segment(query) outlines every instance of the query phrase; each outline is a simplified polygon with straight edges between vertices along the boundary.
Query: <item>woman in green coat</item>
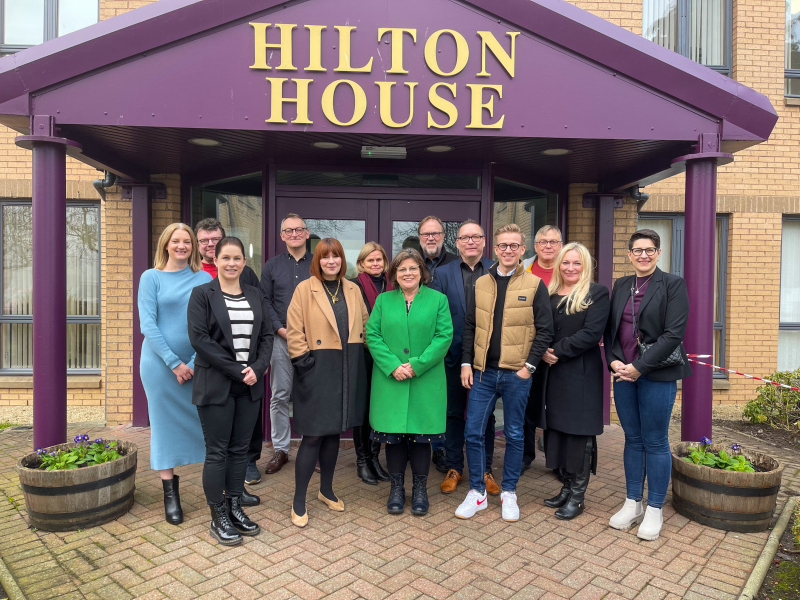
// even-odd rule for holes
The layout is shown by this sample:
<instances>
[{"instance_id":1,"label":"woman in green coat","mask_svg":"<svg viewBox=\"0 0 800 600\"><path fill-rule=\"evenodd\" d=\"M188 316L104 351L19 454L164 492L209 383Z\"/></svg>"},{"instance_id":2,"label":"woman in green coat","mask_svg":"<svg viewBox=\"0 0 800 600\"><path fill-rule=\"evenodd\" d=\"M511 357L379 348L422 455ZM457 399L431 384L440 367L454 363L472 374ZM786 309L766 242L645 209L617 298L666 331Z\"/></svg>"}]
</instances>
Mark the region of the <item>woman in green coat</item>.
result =
<instances>
[{"instance_id":1,"label":"woman in green coat","mask_svg":"<svg viewBox=\"0 0 800 600\"><path fill-rule=\"evenodd\" d=\"M431 457L431 441L443 439L446 425L446 385L444 358L450 346L453 334L452 323L446 296L423 285L430 282L430 275L419 253L411 248L397 253L386 274L395 289L378 295L366 328L367 345L374 362L372 380L370 413L371 439L386 444L386 460L391 482L391 488L387 506L389 514L401 514L404 510L405 498L404 477L406 466L410 461L413 478L411 513L418 516L428 514L427 480Z\"/></svg>"}]
</instances>

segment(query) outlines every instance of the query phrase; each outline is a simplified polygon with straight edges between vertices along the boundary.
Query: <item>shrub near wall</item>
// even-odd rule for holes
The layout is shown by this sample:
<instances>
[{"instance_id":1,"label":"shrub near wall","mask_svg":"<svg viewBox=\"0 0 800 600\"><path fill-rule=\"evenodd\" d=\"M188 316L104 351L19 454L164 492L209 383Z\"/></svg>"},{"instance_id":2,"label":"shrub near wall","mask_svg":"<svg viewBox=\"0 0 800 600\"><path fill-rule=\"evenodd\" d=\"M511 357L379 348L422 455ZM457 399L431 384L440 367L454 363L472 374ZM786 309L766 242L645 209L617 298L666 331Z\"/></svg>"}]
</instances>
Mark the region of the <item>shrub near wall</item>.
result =
<instances>
[{"instance_id":1,"label":"shrub near wall","mask_svg":"<svg viewBox=\"0 0 800 600\"><path fill-rule=\"evenodd\" d=\"M800 392L768 384L757 389L758 395L745 406L743 417L754 423L765 424L775 428L793 432L800 432ZM776 372L770 375L767 379L793 387L800 388L800 368L794 371Z\"/></svg>"}]
</instances>

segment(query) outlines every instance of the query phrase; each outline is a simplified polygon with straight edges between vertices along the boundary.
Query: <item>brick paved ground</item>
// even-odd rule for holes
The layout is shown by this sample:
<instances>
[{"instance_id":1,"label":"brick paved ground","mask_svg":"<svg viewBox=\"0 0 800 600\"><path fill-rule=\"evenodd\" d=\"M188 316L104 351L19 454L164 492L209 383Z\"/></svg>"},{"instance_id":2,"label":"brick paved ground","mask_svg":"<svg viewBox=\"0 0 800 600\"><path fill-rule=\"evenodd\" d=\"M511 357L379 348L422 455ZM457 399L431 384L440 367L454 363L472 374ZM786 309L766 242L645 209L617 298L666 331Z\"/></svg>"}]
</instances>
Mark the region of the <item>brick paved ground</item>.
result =
<instances>
[{"instance_id":1,"label":"brick paved ground","mask_svg":"<svg viewBox=\"0 0 800 600\"><path fill-rule=\"evenodd\" d=\"M80 433L133 440L140 446L135 505L128 515L103 527L68 533L48 533L30 530L13 464L31 447L30 431L0 433L0 487L7 501L0 502L0 554L30 600L36 599L205 598L216 600L226 598L542 598L736 599L767 538L767 534L731 534L703 527L675 514L668 502L662 536L657 542L642 542L632 533L609 529L606 522L623 500L622 431L612 425L600 439L599 474L590 484L585 514L571 522L559 522L540 501L556 493L560 483L538 462L520 481L521 522L509 525L500 519L499 499L490 498L490 509L465 522L452 517L467 488L462 484L455 496L437 494L440 474L431 476L431 513L425 518L387 516L384 505L389 485L365 486L355 476L353 449L341 450L334 488L347 507L344 513L332 513L316 500L316 480L309 491L309 526L301 531L290 524L289 510L293 486L293 468L285 469L254 487L263 503L248 513L262 526L262 534L235 548L221 548L208 535L209 516L200 485L201 465L179 468L186 521L178 528L164 522L160 482L149 468L148 430L131 428L70 430L70 436ZM778 448L760 448L787 461L783 490L800 491L800 458ZM715 439L732 439L733 432L715 430ZM502 446L496 464L501 467Z\"/></svg>"}]
</instances>

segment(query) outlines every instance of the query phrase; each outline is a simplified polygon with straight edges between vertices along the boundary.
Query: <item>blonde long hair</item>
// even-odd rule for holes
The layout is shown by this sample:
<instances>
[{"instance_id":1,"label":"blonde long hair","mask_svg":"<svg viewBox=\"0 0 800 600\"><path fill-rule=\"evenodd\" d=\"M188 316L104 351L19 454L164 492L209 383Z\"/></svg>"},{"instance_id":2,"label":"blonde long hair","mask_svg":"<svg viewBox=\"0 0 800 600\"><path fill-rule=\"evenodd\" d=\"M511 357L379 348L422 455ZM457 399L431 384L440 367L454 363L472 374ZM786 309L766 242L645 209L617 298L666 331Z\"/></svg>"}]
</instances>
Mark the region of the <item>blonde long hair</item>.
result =
<instances>
[{"instance_id":1,"label":"blonde long hair","mask_svg":"<svg viewBox=\"0 0 800 600\"><path fill-rule=\"evenodd\" d=\"M158 240L154 262L154 269L162 270L166 267L169 257L167 247L172 236L176 230L182 230L187 231L191 238L192 248L191 256L188 262L194 273L202 270L202 263L199 251L197 239L192 229L187 225L183 223L172 223L165 228Z\"/></svg>"},{"instance_id":2,"label":"blonde long hair","mask_svg":"<svg viewBox=\"0 0 800 600\"><path fill-rule=\"evenodd\" d=\"M388 269L389 263L388 258L384 249L379 243L372 241L368 241L362 248L358 256L356 263L356 269L359 274L365 272L363 262L367 257L370 254L375 251L380 251L384 262L384 274Z\"/></svg>"},{"instance_id":3,"label":"blonde long hair","mask_svg":"<svg viewBox=\"0 0 800 600\"><path fill-rule=\"evenodd\" d=\"M590 296L590 287L593 277L593 261L587 248L579 243L573 242L565 245L557 257L553 274L548 290L550 296L557 294L564 283L560 268L566 254L571 251L575 251L579 254L582 266L582 270L579 280L573 287L570 293L559 302L558 306L566 305L566 314L571 315L586 310L592 303Z\"/></svg>"}]
</instances>

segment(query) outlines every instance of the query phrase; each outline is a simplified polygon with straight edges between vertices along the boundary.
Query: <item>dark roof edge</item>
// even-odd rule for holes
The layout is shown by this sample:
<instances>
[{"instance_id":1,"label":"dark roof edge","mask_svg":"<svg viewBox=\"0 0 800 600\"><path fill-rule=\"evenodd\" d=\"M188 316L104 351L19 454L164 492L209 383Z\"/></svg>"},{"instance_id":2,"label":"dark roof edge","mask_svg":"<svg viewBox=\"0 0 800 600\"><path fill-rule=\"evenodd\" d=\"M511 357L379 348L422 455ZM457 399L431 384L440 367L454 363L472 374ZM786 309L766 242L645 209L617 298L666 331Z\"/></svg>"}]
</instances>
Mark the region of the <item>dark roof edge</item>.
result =
<instances>
[{"instance_id":1,"label":"dark roof edge","mask_svg":"<svg viewBox=\"0 0 800 600\"><path fill-rule=\"evenodd\" d=\"M562 0L467 0L474 6L664 93L748 132L758 139L767 140L778 118L777 113L765 95ZM44 43L0 60L0 103L28 92L35 91L238 19L281 5L284 0L161 0L62 37ZM63 53L67 53L69 61L62 60Z\"/></svg>"}]
</instances>

